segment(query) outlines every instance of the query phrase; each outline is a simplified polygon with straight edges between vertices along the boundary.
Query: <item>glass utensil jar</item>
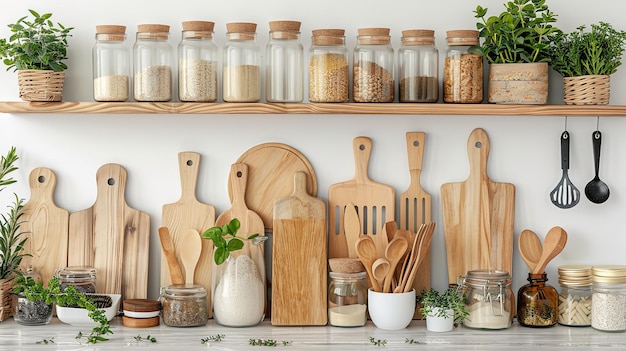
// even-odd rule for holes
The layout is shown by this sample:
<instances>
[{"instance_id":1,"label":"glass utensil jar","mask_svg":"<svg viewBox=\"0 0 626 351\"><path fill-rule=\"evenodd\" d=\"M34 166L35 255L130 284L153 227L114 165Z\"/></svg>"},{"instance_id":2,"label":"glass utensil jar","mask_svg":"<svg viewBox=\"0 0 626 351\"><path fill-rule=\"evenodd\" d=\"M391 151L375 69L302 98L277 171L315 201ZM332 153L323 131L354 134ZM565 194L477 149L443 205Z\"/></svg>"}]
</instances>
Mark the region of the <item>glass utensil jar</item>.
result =
<instances>
[{"instance_id":1,"label":"glass utensil jar","mask_svg":"<svg viewBox=\"0 0 626 351\"><path fill-rule=\"evenodd\" d=\"M439 58L438 51L434 44L434 30L406 30L402 32L402 47L398 50L399 66L399 102L437 102L438 98L438 68Z\"/></svg>"},{"instance_id":2,"label":"glass utensil jar","mask_svg":"<svg viewBox=\"0 0 626 351\"><path fill-rule=\"evenodd\" d=\"M213 34L214 22L200 21L187 21L182 23L182 39L178 46L178 90L179 100L183 102L213 102L217 100L218 78L217 80L218 61L217 46L212 42Z\"/></svg>"},{"instance_id":3,"label":"glass utensil jar","mask_svg":"<svg viewBox=\"0 0 626 351\"><path fill-rule=\"evenodd\" d=\"M70 266L56 271L55 276L59 280L61 291L64 291L66 287L73 286L80 293L96 293L96 272L95 268L87 266Z\"/></svg>"},{"instance_id":4,"label":"glass utensil jar","mask_svg":"<svg viewBox=\"0 0 626 351\"><path fill-rule=\"evenodd\" d=\"M518 292L517 319L520 325L528 327L548 327L556 324L558 315L558 292L554 287L546 283L548 280L546 273L537 274L529 273L528 279L529 283L521 287Z\"/></svg>"},{"instance_id":5,"label":"glass utensil jar","mask_svg":"<svg viewBox=\"0 0 626 351\"><path fill-rule=\"evenodd\" d=\"M227 42L224 47L223 69L222 70L223 100L226 102L258 102L261 98L261 74L260 70L261 62L260 49L256 42L256 29L257 25L254 23L237 22L226 24L227 30Z\"/></svg>"},{"instance_id":6,"label":"glass utensil jar","mask_svg":"<svg viewBox=\"0 0 626 351\"><path fill-rule=\"evenodd\" d=\"M483 99L483 56L469 52L470 47L479 43L479 32L476 30L452 30L447 32L447 48L444 63L443 92L444 98L444 102L451 103L481 103Z\"/></svg>"},{"instance_id":7,"label":"glass utensil jar","mask_svg":"<svg viewBox=\"0 0 626 351\"><path fill-rule=\"evenodd\" d=\"M390 43L390 28L362 28L358 30L357 44L353 53L353 93L355 102L392 102L394 99L394 51Z\"/></svg>"},{"instance_id":8,"label":"glass utensil jar","mask_svg":"<svg viewBox=\"0 0 626 351\"><path fill-rule=\"evenodd\" d=\"M348 51L345 45L345 30L341 29L318 29L312 31L312 44L309 51L309 102L316 102L327 103L336 102L347 102L349 98L349 70Z\"/></svg>"},{"instance_id":9,"label":"glass utensil jar","mask_svg":"<svg viewBox=\"0 0 626 351\"><path fill-rule=\"evenodd\" d=\"M329 272L330 278L328 298L328 319L330 325L340 327L356 327L365 325L367 318L367 298L368 294L365 280L366 276L366 272L351 273Z\"/></svg>"},{"instance_id":10,"label":"glass utensil jar","mask_svg":"<svg viewBox=\"0 0 626 351\"><path fill-rule=\"evenodd\" d=\"M297 21L269 21L270 34L269 32L270 39L266 47L266 55L267 59L266 72L266 100L269 102L303 102L304 78L304 58L303 47L300 41L300 27L301 23Z\"/></svg>"},{"instance_id":11,"label":"glass utensil jar","mask_svg":"<svg viewBox=\"0 0 626 351\"><path fill-rule=\"evenodd\" d=\"M591 326L595 329L604 331L617 332L626 331L626 266L618 265L600 265L598 266L592 266L592 294L591 317Z\"/></svg>"},{"instance_id":12,"label":"glass utensil jar","mask_svg":"<svg viewBox=\"0 0 626 351\"><path fill-rule=\"evenodd\" d=\"M511 287L511 278L509 273L505 271L495 270L475 270L467 272L467 275L459 277L458 282L459 288L463 290L466 297L466 309L470 314L464 319L463 324L468 327L482 329L505 329L511 326L512 319L514 314L514 296Z\"/></svg>"},{"instance_id":13,"label":"glass utensil jar","mask_svg":"<svg viewBox=\"0 0 626 351\"><path fill-rule=\"evenodd\" d=\"M558 310L559 310L558 323L567 326L591 326L592 287L591 266L587 265L564 265L558 267L559 276L558 281L560 286Z\"/></svg>"},{"instance_id":14,"label":"glass utensil jar","mask_svg":"<svg viewBox=\"0 0 626 351\"><path fill-rule=\"evenodd\" d=\"M162 304L162 319L164 324L174 327L188 327L201 326L206 324L208 320L208 311L207 292L205 288L199 285L186 285L172 285L162 288L160 300Z\"/></svg>"},{"instance_id":15,"label":"glass utensil jar","mask_svg":"<svg viewBox=\"0 0 626 351\"><path fill-rule=\"evenodd\" d=\"M126 44L125 26L117 25L98 25L96 28L96 42L92 50L93 68L93 88L94 100L103 102L107 101L112 102L119 102L128 101L130 92L130 52L129 48Z\"/></svg>"},{"instance_id":16,"label":"glass utensil jar","mask_svg":"<svg viewBox=\"0 0 626 351\"><path fill-rule=\"evenodd\" d=\"M137 26L138 30L133 50L134 54L134 78L133 83L134 99L138 101L161 102L171 101L172 96L172 80L173 74L172 70L173 58L173 47L168 43L170 25L156 24L141 24Z\"/></svg>"}]
</instances>

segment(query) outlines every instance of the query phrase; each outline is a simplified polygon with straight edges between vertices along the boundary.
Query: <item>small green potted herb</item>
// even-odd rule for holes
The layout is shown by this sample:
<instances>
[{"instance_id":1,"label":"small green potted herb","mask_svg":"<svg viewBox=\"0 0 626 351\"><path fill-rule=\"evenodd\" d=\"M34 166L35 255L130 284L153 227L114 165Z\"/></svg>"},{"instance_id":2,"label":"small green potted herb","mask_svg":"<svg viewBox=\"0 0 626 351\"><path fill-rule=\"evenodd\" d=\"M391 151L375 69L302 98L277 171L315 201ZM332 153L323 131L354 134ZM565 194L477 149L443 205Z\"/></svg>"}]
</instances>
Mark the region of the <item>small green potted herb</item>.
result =
<instances>
[{"instance_id":1,"label":"small green potted herb","mask_svg":"<svg viewBox=\"0 0 626 351\"><path fill-rule=\"evenodd\" d=\"M420 311L426 318L427 329L431 331L440 332L450 331L464 319L469 315L465 307L464 296L455 289L450 287L442 293L432 288L426 291L422 291L418 298L418 302L422 304Z\"/></svg>"}]
</instances>

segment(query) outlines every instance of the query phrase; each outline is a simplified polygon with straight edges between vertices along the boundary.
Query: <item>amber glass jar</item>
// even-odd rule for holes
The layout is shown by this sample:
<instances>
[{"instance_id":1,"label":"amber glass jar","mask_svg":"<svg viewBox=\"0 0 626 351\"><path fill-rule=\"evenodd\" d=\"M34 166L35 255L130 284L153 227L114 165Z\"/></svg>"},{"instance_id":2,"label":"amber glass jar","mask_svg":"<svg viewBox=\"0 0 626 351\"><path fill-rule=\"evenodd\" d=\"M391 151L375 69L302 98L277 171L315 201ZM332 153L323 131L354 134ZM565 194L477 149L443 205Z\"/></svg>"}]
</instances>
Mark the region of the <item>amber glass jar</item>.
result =
<instances>
[{"instance_id":1,"label":"amber glass jar","mask_svg":"<svg viewBox=\"0 0 626 351\"><path fill-rule=\"evenodd\" d=\"M529 283L521 287L518 292L517 319L520 325L528 327L548 327L556 324L558 316L558 291L552 286L546 283L548 280L546 273L537 274L529 273L528 279Z\"/></svg>"}]
</instances>

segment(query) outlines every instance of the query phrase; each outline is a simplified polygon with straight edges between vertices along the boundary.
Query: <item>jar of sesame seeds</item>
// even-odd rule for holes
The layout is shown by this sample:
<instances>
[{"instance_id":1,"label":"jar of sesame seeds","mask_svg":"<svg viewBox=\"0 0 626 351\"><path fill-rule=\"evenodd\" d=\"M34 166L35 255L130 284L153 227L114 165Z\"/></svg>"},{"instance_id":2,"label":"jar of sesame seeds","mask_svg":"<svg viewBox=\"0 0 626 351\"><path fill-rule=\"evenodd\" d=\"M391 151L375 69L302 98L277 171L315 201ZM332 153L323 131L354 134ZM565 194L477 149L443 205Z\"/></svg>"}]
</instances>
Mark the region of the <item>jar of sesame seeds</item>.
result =
<instances>
[{"instance_id":1,"label":"jar of sesame seeds","mask_svg":"<svg viewBox=\"0 0 626 351\"><path fill-rule=\"evenodd\" d=\"M217 77L218 63L217 59L218 53L217 47L213 41L213 34L214 22L202 21L187 21L182 23L182 39L178 47L178 90L179 100L183 102L213 102L217 100L218 81Z\"/></svg>"},{"instance_id":2,"label":"jar of sesame seeds","mask_svg":"<svg viewBox=\"0 0 626 351\"><path fill-rule=\"evenodd\" d=\"M318 29L312 31L312 44L309 51L309 102L326 103L347 102L349 98L349 65L348 50L345 44L345 30L341 29Z\"/></svg>"},{"instance_id":3,"label":"jar of sesame seeds","mask_svg":"<svg viewBox=\"0 0 626 351\"><path fill-rule=\"evenodd\" d=\"M172 68L174 55L172 46L168 43L170 26L159 24L139 24L136 36L136 41L133 49L134 55L134 63L133 96L136 101L159 102L163 102L170 101L172 97L172 80L173 75Z\"/></svg>"}]
</instances>

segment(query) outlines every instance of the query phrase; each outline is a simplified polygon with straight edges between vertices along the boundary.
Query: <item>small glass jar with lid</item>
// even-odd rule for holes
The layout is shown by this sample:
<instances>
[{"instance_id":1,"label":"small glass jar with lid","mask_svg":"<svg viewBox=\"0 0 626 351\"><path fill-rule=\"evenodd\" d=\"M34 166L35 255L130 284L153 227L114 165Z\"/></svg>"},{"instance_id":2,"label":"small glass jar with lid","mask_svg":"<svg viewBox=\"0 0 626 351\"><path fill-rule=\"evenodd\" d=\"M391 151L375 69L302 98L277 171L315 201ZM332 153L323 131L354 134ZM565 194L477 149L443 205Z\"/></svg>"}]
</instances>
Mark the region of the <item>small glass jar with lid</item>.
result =
<instances>
[{"instance_id":1,"label":"small glass jar with lid","mask_svg":"<svg viewBox=\"0 0 626 351\"><path fill-rule=\"evenodd\" d=\"M97 293L96 278L96 272L95 268L88 266L70 266L56 271L55 276L59 281L61 291L64 291L68 286L72 286L80 293Z\"/></svg>"},{"instance_id":2,"label":"small glass jar with lid","mask_svg":"<svg viewBox=\"0 0 626 351\"><path fill-rule=\"evenodd\" d=\"M322 103L347 102L349 98L349 63L348 50L345 44L345 29L318 29L312 31L312 44L309 51L309 101Z\"/></svg>"},{"instance_id":3,"label":"small glass jar with lid","mask_svg":"<svg viewBox=\"0 0 626 351\"><path fill-rule=\"evenodd\" d=\"M515 302L513 292L511 288L511 277L508 272L499 270L472 270L467 273L467 275L459 277L458 284L459 289L462 289L466 298L465 306L469 314L462 323L467 327L481 329L505 329L510 327L515 312L514 307Z\"/></svg>"},{"instance_id":4,"label":"small glass jar with lid","mask_svg":"<svg viewBox=\"0 0 626 351\"><path fill-rule=\"evenodd\" d=\"M261 100L261 70L260 72L261 61L260 48L256 42L256 24L243 22L226 23L227 31L227 41L224 47L223 54L222 82L223 98L224 102L257 102Z\"/></svg>"},{"instance_id":5,"label":"small glass jar with lid","mask_svg":"<svg viewBox=\"0 0 626 351\"><path fill-rule=\"evenodd\" d=\"M165 325L175 327L189 327L202 326L207 323L209 314L206 289L202 285L182 284L177 285L172 285L162 288L160 300L162 305L162 320Z\"/></svg>"},{"instance_id":6,"label":"small glass jar with lid","mask_svg":"<svg viewBox=\"0 0 626 351\"><path fill-rule=\"evenodd\" d=\"M266 48L267 65L266 66L266 101L271 102L302 102L304 97L304 56L303 47L300 40L300 30L301 22L295 21L271 21L269 24L270 32L269 34L270 38Z\"/></svg>"},{"instance_id":7,"label":"small glass jar with lid","mask_svg":"<svg viewBox=\"0 0 626 351\"><path fill-rule=\"evenodd\" d=\"M96 42L92 50L93 68L93 92L95 101L108 102L123 102L129 100L130 90L130 50L126 43L125 26L117 25L98 25L96 28Z\"/></svg>"},{"instance_id":8,"label":"small glass jar with lid","mask_svg":"<svg viewBox=\"0 0 626 351\"><path fill-rule=\"evenodd\" d=\"M179 100L183 102L213 102L217 100L218 88L218 51L216 46L213 41L213 36L214 22L204 21L186 21L182 23L182 39L178 46L178 90Z\"/></svg>"},{"instance_id":9,"label":"small glass jar with lid","mask_svg":"<svg viewBox=\"0 0 626 351\"><path fill-rule=\"evenodd\" d=\"M558 272L559 276L558 281L560 286L558 310L559 310L558 323L567 326L591 326L591 320L592 290L591 265L563 265L558 267Z\"/></svg>"},{"instance_id":10,"label":"small glass jar with lid","mask_svg":"<svg viewBox=\"0 0 626 351\"><path fill-rule=\"evenodd\" d=\"M439 56L438 51L434 43L434 30L429 30L420 29L416 30L407 30L403 31L401 41L403 46L398 50L399 72L399 102L437 102L439 86L438 81L438 72Z\"/></svg>"},{"instance_id":11,"label":"small glass jar with lid","mask_svg":"<svg viewBox=\"0 0 626 351\"><path fill-rule=\"evenodd\" d=\"M470 47L479 43L479 32L476 30L452 30L447 32L447 48L444 63L443 88L444 102L449 103L481 103L483 100L483 56L469 52Z\"/></svg>"},{"instance_id":12,"label":"small glass jar with lid","mask_svg":"<svg viewBox=\"0 0 626 351\"><path fill-rule=\"evenodd\" d=\"M528 279L529 283L521 287L518 292L517 301L517 319L520 325L528 327L548 327L556 324L558 317L558 292L554 287L546 283L548 280L546 273L537 274L529 273Z\"/></svg>"},{"instance_id":13,"label":"small glass jar with lid","mask_svg":"<svg viewBox=\"0 0 626 351\"><path fill-rule=\"evenodd\" d=\"M365 272L348 273L338 272L329 272L330 280L328 298L328 320L330 325L340 327L357 327L365 325L367 318L367 299L368 293L365 278L367 277Z\"/></svg>"},{"instance_id":14,"label":"small glass jar with lid","mask_svg":"<svg viewBox=\"0 0 626 351\"><path fill-rule=\"evenodd\" d=\"M594 265L592 268L592 294L591 317L591 324L592 328L603 331L614 332L619 332L626 331L626 266L620 265Z\"/></svg>"},{"instance_id":15,"label":"small glass jar with lid","mask_svg":"<svg viewBox=\"0 0 626 351\"><path fill-rule=\"evenodd\" d=\"M137 26L136 41L133 48L134 58L133 68L134 74L133 84L134 98L136 101L159 102L171 101L172 95L173 66L174 58L173 48L168 41L170 25L154 24L141 24Z\"/></svg>"},{"instance_id":16,"label":"small glass jar with lid","mask_svg":"<svg viewBox=\"0 0 626 351\"><path fill-rule=\"evenodd\" d=\"M394 51L390 42L390 28L362 28L358 30L357 44L353 53L353 96L355 102L393 102L395 93L394 90L395 85L394 76Z\"/></svg>"},{"instance_id":17,"label":"small glass jar with lid","mask_svg":"<svg viewBox=\"0 0 626 351\"><path fill-rule=\"evenodd\" d=\"M48 304L43 300L29 300L23 292L17 293L14 304L14 310L12 311L14 319L19 325L28 325L32 326L37 325L46 325L51 321L53 313L53 304ZM36 282L42 282L41 276L33 267L29 265L23 275L25 279L31 279Z\"/></svg>"}]
</instances>

